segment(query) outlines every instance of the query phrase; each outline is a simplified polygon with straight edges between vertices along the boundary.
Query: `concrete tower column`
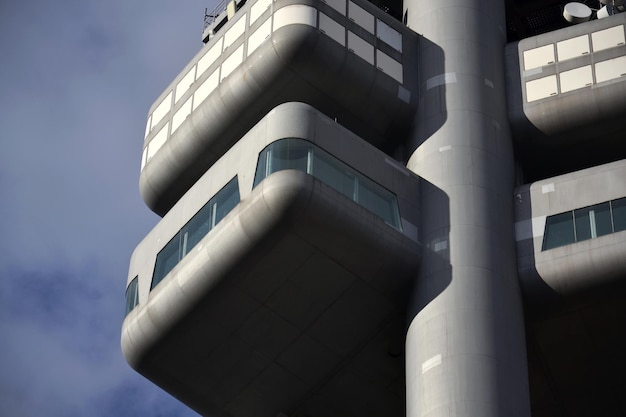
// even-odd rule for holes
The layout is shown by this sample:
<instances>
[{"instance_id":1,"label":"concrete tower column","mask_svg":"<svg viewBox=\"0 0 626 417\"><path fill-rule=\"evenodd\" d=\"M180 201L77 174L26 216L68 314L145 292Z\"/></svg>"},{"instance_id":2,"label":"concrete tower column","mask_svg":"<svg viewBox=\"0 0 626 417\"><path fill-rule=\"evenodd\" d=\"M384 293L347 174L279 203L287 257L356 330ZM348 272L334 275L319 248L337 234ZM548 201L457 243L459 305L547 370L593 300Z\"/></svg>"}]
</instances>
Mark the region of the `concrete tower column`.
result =
<instances>
[{"instance_id":1,"label":"concrete tower column","mask_svg":"<svg viewBox=\"0 0 626 417\"><path fill-rule=\"evenodd\" d=\"M517 275L513 231L513 187L514 164L511 139L506 114L503 49L506 39L504 0L405 0L404 9L408 26L424 37L420 45L420 103L407 166L423 178L421 236L425 251L415 286L406 344L407 416L528 417L530 413L523 311Z\"/></svg>"}]
</instances>

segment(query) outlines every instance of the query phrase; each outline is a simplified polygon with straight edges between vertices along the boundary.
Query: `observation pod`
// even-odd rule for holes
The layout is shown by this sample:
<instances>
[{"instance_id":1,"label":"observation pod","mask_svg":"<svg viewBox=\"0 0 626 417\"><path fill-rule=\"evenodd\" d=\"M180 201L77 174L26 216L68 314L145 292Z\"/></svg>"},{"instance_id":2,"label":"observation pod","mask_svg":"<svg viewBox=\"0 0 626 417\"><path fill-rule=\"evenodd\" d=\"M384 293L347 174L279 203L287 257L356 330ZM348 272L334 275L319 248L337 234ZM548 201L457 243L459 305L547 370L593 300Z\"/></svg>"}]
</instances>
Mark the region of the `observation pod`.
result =
<instances>
[{"instance_id":1,"label":"observation pod","mask_svg":"<svg viewBox=\"0 0 626 417\"><path fill-rule=\"evenodd\" d=\"M607 148L618 159L626 156L626 144L624 140L626 99L626 12L606 18L594 20L529 38L506 46L507 90L508 112L513 137L519 157L525 165L534 165L540 167L551 167L552 171L529 169L533 178L543 178L572 171L606 162Z\"/></svg>"},{"instance_id":2,"label":"observation pod","mask_svg":"<svg viewBox=\"0 0 626 417\"><path fill-rule=\"evenodd\" d=\"M259 0L247 2L192 60L152 106L148 119L141 167L140 190L145 203L159 215L165 214L193 183L267 112L280 103L295 101L308 103L375 146L387 150L397 146L410 127L417 107L416 93L417 53L418 35L367 1L335 0L327 2L320 0Z\"/></svg>"},{"instance_id":3,"label":"observation pod","mask_svg":"<svg viewBox=\"0 0 626 417\"><path fill-rule=\"evenodd\" d=\"M596 291L601 288L615 286L626 277L626 167L626 159L524 185L515 189L516 234L519 276L527 298L534 301L535 307L558 297L565 299Z\"/></svg>"},{"instance_id":4,"label":"observation pod","mask_svg":"<svg viewBox=\"0 0 626 417\"><path fill-rule=\"evenodd\" d=\"M203 415L258 416L294 415L400 415L404 408L404 362L402 357L406 296L422 254L417 227L419 216L419 178L377 149L309 105L288 102L272 110L202 176L137 247L130 262L127 299L132 301L122 329L122 351L133 368ZM351 395L356 401L342 401Z\"/></svg>"}]
</instances>

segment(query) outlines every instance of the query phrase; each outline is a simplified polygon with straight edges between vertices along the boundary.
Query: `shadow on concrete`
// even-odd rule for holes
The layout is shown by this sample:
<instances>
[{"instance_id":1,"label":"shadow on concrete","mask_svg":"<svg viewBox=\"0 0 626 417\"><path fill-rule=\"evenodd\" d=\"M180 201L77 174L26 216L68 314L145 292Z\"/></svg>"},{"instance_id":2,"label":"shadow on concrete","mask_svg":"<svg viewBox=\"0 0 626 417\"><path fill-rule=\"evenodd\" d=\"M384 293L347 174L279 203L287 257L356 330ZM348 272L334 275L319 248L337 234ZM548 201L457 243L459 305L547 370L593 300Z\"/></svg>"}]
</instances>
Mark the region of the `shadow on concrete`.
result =
<instances>
[{"instance_id":1,"label":"shadow on concrete","mask_svg":"<svg viewBox=\"0 0 626 417\"><path fill-rule=\"evenodd\" d=\"M442 127L447 119L446 88L445 60L443 48L420 35L419 40L418 65L419 73L417 78L420 80L418 106L413 132L406 152L407 158L424 142Z\"/></svg>"},{"instance_id":2,"label":"shadow on concrete","mask_svg":"<svg viewBox=\"0 0 626 417\"><path fill-rule=\"evenodd\" d=\"M410 298L407 305L407 327L418 313L435 298L450 284L452 277L449 259L449 234L450 228L449 199L444 191L422 178L421 182L419 239L423 246L422 261L416 274ZM419 41L418 66L419 92L418 109L411 137L405 150L406 160L421 145L442 127L447 119L445 60L443 48L420 35Z\"/></svg>"},{"instance_id":3,"label":"shadow on concrete","mask_svg":"<svg viewBox=\"0 0 626 417\"><path fill-rule=\"evenodd\" d=\"M450 230L449 199L446 193L427 181L422 180L422 211L420 229L422 233L420 237L423 246L422 251L422 260L415 279L414 284L407 307L407 328L416 315L448 287L452 279L452 267L450 263L450 257L449 238ZM427 199L431 203L427 205L423 204Z\"/></svg>"}]
</instances>

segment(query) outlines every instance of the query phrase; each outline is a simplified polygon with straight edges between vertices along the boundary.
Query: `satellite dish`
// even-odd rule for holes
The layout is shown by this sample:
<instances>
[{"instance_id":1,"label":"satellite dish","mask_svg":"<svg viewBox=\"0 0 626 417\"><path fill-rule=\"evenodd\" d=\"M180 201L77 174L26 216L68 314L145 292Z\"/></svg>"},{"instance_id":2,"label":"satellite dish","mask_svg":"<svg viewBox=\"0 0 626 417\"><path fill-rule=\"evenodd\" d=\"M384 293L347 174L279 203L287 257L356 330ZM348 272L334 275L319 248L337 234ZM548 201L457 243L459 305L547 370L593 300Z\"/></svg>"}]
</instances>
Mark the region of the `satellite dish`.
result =
<instances>
[{"instance_id":1,"label":"satellite dish","mask_svg":"<svg viewBox=\"0 0 626 417\"><path fill-rule=\"evenodd\" d=\"M608 4L607 4L597 11L597 18L600 19L619 13L619 12L615 6Z\"/></svg>"},{"instance_id":2,"label":"satellite dish","mask_svg":"<svg viewBox=\"0 0 626 417\"><path fill-rule=\"evenodd\" d=\"M624 0L599 0L601 4L608 5L617 6L621 6L624 4Z\"/></svg>"},{"instance_id":3,"label":"satellite dish","mask_svg":"<svg viewBox=\"0 0 626 417\"><path fill-rule=\"evenodd\" d=\"M569 22L575 24L585 22L590 20L592 11L589 7L581 3L573 2L565 4L563 13L563 17Z\"/></svg>"}]
</instances>

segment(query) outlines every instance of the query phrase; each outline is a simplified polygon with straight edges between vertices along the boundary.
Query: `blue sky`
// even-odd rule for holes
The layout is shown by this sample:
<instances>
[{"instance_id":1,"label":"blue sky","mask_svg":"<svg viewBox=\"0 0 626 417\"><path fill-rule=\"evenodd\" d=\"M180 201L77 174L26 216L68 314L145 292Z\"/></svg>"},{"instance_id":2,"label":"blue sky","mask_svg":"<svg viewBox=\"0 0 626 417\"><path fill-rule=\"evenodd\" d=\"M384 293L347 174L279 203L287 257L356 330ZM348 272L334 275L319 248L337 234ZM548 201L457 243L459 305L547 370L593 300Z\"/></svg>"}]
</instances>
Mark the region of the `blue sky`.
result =
<instances>
[{"instance_id":1,"label":"blue sky","mask_svg":"<svg viewBox=\"0 0 626 417\"><path fill-rule=\"evenodd\" d=\"M0 0L0 307L0 415L16 417L133 416L193 416L197 415L130 369L121 356L119 344L128 263L132 250L159 219L144 206L138 192L139 167L146 116L150 105L202 45L200 38L204 8L215 6L215 0L138 1L44 0Z\"/></svg>"}]
</instances>

